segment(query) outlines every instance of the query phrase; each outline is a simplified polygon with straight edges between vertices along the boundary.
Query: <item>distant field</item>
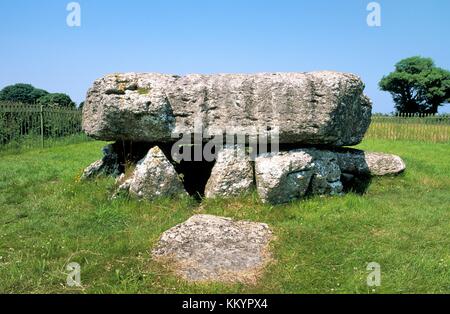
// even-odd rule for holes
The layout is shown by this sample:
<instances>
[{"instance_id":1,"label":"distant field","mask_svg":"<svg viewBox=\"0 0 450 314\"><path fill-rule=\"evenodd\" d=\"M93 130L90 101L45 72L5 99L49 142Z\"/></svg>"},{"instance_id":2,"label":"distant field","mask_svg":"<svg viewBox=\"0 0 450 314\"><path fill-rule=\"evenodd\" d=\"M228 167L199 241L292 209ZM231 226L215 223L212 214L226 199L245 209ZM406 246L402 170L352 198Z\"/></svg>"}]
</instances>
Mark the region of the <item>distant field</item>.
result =
<instances>
[{"instance_id":1,"label":"distant field","mask_svg":"<svg viewBox=\"0 0 450 314\"><path fill-rule=\"evenodd\" d=\"M0 155L0 293L212 293L216 292L267 293L399 293L413 292L434 293L450 293L450 145L405 141L367 140L359 146L364 149L394 153L403 157L407 164L407 172L397 177L374 178L365 196L352 193L342 197L316 197L282 206L263 205L254 194L234 200L206 200L202 206L190 199L175 201L163 199L151 203L122 198L111 200L110 195L114 183L112 179L102 179L85 183L76 182L84 167L101 156L100 150L104 143L92 141L76 144ZM206 213L269 223L278 238L273 244L274 260L257 286L211 284L203 285L190 284L181 280L150 259L149 252L162 232L188 218L195 213ZM66 287L66 266L70 261L81 264L82 289ZM371 261L381 264L382 278L381 288L370 288L366 286L367 266Z\"/></svg>"}]
</instances>

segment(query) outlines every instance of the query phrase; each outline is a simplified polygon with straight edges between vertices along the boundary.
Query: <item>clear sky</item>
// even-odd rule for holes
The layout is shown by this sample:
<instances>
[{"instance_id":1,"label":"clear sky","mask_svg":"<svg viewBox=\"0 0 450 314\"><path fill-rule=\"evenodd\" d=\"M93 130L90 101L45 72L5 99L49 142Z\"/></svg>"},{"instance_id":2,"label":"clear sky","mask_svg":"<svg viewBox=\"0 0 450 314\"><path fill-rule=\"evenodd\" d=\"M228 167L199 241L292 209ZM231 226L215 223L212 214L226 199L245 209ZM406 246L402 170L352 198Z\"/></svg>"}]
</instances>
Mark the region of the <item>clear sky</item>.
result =
<instances>
[{"instance_id":1,"label":"clear sky","mask_svg":"<svg viewBox=\"0 0 450 314\"><path fill-rule=\"evenodd\" d=\"M366 8L370 0L291 0L108 0L78 0L81 7L81 27L70 28L65 19L70 12L66 11L67 0L0 0L0 87L19 82L29 83L52 92L65 92L78 102L84 100L86 92L94 80L108 73L129 71L144 72L159 72L175 74L331 70L350 72L360 75L366 84L366 92L374 102L374 112L392 112L393 106L390 94L378 90L378 82L382 76L392 71L395 63L405 57L420 55L433 58L438 66L450 69L450 0L378 0L381 7L381 27L368 27L366 20L369 13ZM450 112L450 105L446 105L443 111Z\"/></svg>"}]
</instances>

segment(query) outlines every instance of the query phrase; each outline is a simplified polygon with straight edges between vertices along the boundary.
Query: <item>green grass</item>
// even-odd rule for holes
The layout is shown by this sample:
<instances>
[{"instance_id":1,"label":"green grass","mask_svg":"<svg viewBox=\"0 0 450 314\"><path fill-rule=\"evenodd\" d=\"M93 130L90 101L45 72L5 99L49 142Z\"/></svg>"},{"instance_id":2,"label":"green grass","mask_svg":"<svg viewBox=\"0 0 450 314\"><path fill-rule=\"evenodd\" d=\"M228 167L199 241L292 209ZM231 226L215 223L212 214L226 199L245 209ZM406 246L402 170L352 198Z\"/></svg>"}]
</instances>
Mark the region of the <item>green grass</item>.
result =
<instances>
[{"instance_id":1,"label":"green grass","mask_svg":"<svg viewBox=\"0 0 450 314\"><path fill-rule=\"evenodd\" d=\"M80 184L77 179L86 165L100 157L100 149L105 143L93 141L43 150L32 150L17 154L0 154L0 293L251 293L450 293L450 146L446 144L430 144L402 141L367 140L360 147L365 149L399 154L406 161L408 168L405 174L397 177L375 178L365 195L348 194L342 197L317 197L281 206L261 205L255 194L232 200L206 200L202 207L190 199L175 201L163 199L150 203L120 198L113 200L109 199L114 183L112 179L101 179ZM277 237L272 245L275 259L256 286L211 284L202 285L190 284L174 276L164 268L151 260L149 252L163 231L199 212L269 223ZM66 264L77 261L81 266L82 288L66 288ZM367 266L369 262L381 263L382 285L374 289L366 286Z\"/></svg>"},{"instance_id":2,"label":"green grass","mask_svg":"<svg viewBox=\"0 0 450 314\"><path fill-rule=\"evenodd\" d=\"M29 135L27 136L22 136L3 145L0 145L0 156L7 154L19 154L31 149L42 148L42 140L40 135ZM47 148L57 146L64 146L70 144L74 144L83 142L91 140L83 133L74 134L60 137L48 137L44 138L44 148Z\"/></svg>"}]
</instances>

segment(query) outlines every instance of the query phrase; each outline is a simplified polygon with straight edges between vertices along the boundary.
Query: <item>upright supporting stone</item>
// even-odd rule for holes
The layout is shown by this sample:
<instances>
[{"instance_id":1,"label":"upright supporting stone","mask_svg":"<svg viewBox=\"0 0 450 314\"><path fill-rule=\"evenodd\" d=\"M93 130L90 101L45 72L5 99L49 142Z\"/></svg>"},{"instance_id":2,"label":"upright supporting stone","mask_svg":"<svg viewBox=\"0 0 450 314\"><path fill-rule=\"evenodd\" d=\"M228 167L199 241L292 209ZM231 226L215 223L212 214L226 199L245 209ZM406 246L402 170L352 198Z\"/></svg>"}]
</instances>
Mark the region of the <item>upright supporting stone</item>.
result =
<instances>
[{"instance_id":1,"label":"upright supporting stone","mask_svg":"<svg viewBox=\"0 0 450 314\"><path fill-rule=\"evenodd\" d=\"M165 196L170 197L187 195L182 182L171 163L166 157L159 147L155 146L148 153L145 158L138 162L132 178L129 184L129 191L131 195L151 200L157 197Z\"/></svg>"},{"instance_id":2,"label":"upright supporting stone","mask_svg":"<svg viewBox=\"0 0 450 314\"><path fill-rule=\"evenodd\" d=\"M101 175L107 175L115 177L119 176L120 172L120 166L117 153L114 150L113 145L108 145L102 148L103 158L94 162L85 169L81 177L81 180L91 179L97 177Z\"/></svg>"},{"instance_id":3,"label":"upright supporting stone","mask_svg":"<svg viewBox=\"0 0 450 314\"><path fill-rule=\"evenodd\" d=\"M205 195L207 198L222 197L230 197L239 195L249 191L254 186L253 177L253 167L247 154L246 156L245 148L239 145L226 147L218 152L216 162L213 168L205 189Z\"/></svg>"},{"instance_id":4,"label":"upright supporting stone","mask_svg":"<svg viewBox=\"0 0 450 314\"><path fill-rule=\"evenodd\" d=\"M343 189L343 185L341 181L341 171L337 162L337 157L335 153L329 151L323 150L309 149L305 151L310 154L314 157L314 164L313 175L311 183L308 194L313 195L338 195L342 193Z\"/></svg>"},{"instance_id":5,"label":"upright supporting stone","mask_svg":"<svg viewBox=\"0 0 450 314\"><path fill-rule=\"evenodd\" d=\"M341 172L338 165L336 156L333 152L308 148L309 149L300 149L284 152L260 155L256 160L255 167L255 173L257 186L257 190L263 202L275 204L283 203L302 198L307 195L337 195L342 192L343 186L340 180Z\"/></svg>"},{"instance_id":6,"label":"upright supporting stone","mask_svg":"<svg viewBox=\"0 0 450 314\"><path fill-rule=\"evenodd\" d=\"M256 158L255 165L255 174L258 193L262 201L275 204L288 202L297 199L301 198L307 193L313 173L313 157L309 154L303 151L296 151L292 152L282 152L274 154L265 154Z\"/></svg>"}]
</instances>

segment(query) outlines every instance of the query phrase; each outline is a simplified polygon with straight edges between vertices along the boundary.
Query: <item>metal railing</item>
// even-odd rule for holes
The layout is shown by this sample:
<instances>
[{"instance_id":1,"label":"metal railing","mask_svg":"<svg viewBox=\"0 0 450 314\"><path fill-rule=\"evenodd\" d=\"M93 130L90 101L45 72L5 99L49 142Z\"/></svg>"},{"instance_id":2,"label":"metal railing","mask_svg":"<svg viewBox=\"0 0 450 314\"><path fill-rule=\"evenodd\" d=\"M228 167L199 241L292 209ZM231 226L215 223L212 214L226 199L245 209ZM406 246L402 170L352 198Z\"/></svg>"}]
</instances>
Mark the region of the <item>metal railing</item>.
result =
<instances>
[{"instance_id":1,"label":"metal railing","mask_svg":"<svg viewBox=\"0 0 450 314\"><path fill-rule=\"evenodd\" d=\"M44 147L46 142L51 143L58 140L76 135L82 136L82 114L81 110L56 108L49 106L30 105L15 103L0 103L0 147L16 146L25 147Z\"/></svg>"}]
</instances>

